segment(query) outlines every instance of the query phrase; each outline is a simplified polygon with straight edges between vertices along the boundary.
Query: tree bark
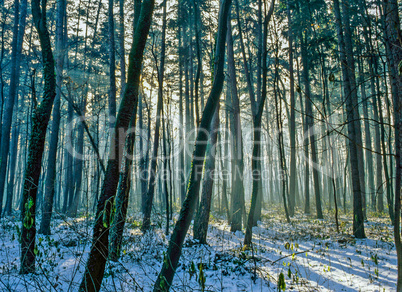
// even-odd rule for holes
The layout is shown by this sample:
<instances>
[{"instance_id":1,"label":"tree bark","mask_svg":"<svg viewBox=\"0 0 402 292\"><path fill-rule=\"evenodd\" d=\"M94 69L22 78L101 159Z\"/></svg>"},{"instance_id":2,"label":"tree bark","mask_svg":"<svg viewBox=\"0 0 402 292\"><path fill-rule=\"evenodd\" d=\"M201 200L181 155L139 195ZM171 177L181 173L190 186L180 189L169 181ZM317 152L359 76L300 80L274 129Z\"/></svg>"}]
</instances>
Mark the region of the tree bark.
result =
<instances>
[{"instance_id":1,"label":"tree bark","mask_svg":"<svg viewBox=\"0 0 402 292\"><path fill-rule=\"evenodd\" d=\"M263 31L263 51L262 62L263 66L262 71L262 87L261 100L257 106L257 110L253 116L253 140L252 163L252 193L250 211L247 220L246 232L244 240L244 246L251 246L252 236L252 228L254 220L254 214L256 207L259 189L261 185L261 180L260 167L261 159L260 155L261 151L261 125L262 115L267 94L267 53L268 55L267 46L268 24L272 15L275 3L275 0L272 0L270 8L265 17Z\"/></svg>"},{"instance_id":2,"label":"tree bark","mask_svg":"<svg viewBox=\"0 0 402 292\"><path fill-rule=\"evenodd\" d=\"M64 57L64 19L66 11L66 2L63 0L58 0L57 5L56 32L56 95L53 108L51 136L49 144L48 165L47 169L48 173L45 184L45 192L43 204L41 225L40 228L39 233L46 235L51 235L50 225L55 193L55 184L57 163L56 159L60 122L60 101L63 69Z\"/></svg>"},{"instance_id":3,"label":"tree bark","mask_svg":"<svg viewBox=\"0 0 402 292\"><path fill-rule=\"evenodd\" d=\"M106 261L108 257L108 248L109 244L108 240L111 216L111 210L116 193L124 143L124 135L129 125L132 114L136 115L134 110L138 102L138 95L142 62L144 50L147 39L152 17L154 6L154 0L143 0L141 7L141 11L137 25L134 32L132 47L130 52L127 82L125 92L121 101L120 106L115 125L115 130L110 151L104 180L99 200L98 201L93 234L93 241L83 278L78 291L99 291L103 277Z\"/></svg>"},{"instance_id":4,"label":"tree bark","mask_svg":"<svg viewBox=\"0 0 402 292\"><path fill-rule=\"evenodd\" d=\"M10 135L14 105L17 98L20 73L20 64L23 40L25 29L27 9L27 1L25 0L21 1L17 0L13 3L15 4L15 9L12 44L11 51L11 62L10 83L9 94L5 102L4 114L2 114L1 142L0 144L1 148L0 157L0 216L2 212L2 205L6 181L8 159L10 142Z\"/></svg>"},{"instance_id":5,"label":"tree bark","mask_svg":"<svg viewBox=\"0 0 402 292\"><path fill-rule=\"evenodd\" d=\"M359 172L358 157L356 134L357 136L357 126L355 122L354 104L352 97L352 86L350 76L349 64L350 58L346 58L346 51L343 32L342 28L343 28L339 4L339 0L334 0L334 9L336 20L337 35L342 69L344 96L346 100L347 122L348 127L349 149L349 154L351 171L353 198L353 232L356 238L365 238L364 225L364 220L362 206L362 196ZM348 26L348 20L350 19L346 18L347 22L343 25Z\"/></svg>"},{"instance_id":6,"label":"tree bark","mask_svg":"<svg viewBox=\"0 0 402 292\"><path fill-rule=\"evenodd\" d=\"M158 81L159 85L158 90L157 111L156 114L155 131L153 148L150 171L149 174L148 192L145 205L145 210L141 230L144 232L150 229L151 223L151 217L154 195L155 183L157 167L160 130L161 117L163 105L163 87L165 64L166 32L166 0L163 3L163 22L162 29L161 52L161 56L160 65L158 71Z\"/></svg>"},{"instance_id":7,"label":"tree bark","mask_svg":"<svg viewBox=\"0 0 402 292\"><path fill-rule=\"evenodd\" d=\"M154 291L168 291L172 284L173 279L181 254L183 243L191 222L195 210L196 202L198 201L201 178L201 173L204 162L209 130L210 130L212 117L217 107L223 86L224 78L225 47L225 43L227 28L227 21L231 3L231 0L223 0L221 3L218 30L215 58L214 78L210 94L205 107L197 133L190 176L186 198L182 206L179 217L170 240L168 250L165 257L163 266L154 286Z\"/></svg>"},{"instance_id":8,"label":"tree bark","mask_svg":"<svg viewBox=\"0 0 402 292\"><path fill-rule=\"evenodd\" d=\"M201 201L194 220L193 235L194 239L198 240L202 244L206 244L206 240L208 229L208 225L210 213L212 198L213 187L215 176L215 167L217 152L216 145L219 128L219 104L218 104L213 118L211 123L212 123L209 140L208 147L206 151L206 157L204 175L202 188Z\"/></svg>"},{"instance_id":9,"label":"tree bark","mask_svg":"<svg viewBox=\"0 0 402 292\"><path fill-rule=\"evenodd\" d=\"M35 27L39 35L40 44L42 53L42 59L44 79L45 80L42 100L35 110L32 119L32 128L28 151L28 160L24 176L23 198L22 203L21 218L23 218L21 237L21 259L20 274L35 273L35 242L36 228L35 224L36 206L36 199L38 188L45 142L47 126L50 118L52 108L56 93L54 62L49 33L47 29L46 16L46 1L42 2L42 8L39 0L32 0L32 11Z\"/></svg>"},{"instance_id":10,"label":"tree bark","mask_svg":"<svg viewBox=\"0 0 402 292\"><path fill-rule=\"evenodd\" d=\"M290 96L290 133L289 131L290 139L290 178L290 190L289 197L290 195L289 214L290 216L294 216L296 192L296 181L297 177L296 168L296 130L295 115L295 111L296 103L295 105L294 80L293 55L293 41L292 22L290 5L290 1L288 0L287 5L288 30L288 37L289 49L288 53L289 57L289 74Z\"/></svg>"},{"instance_id":11,"label":"tree bark","mask_svg":"<svg viewBox=\"0 0 402 292\"><path fill-rule=\"evenodd\" d=\"M232 175L231 206L232 213L231 216L231 233L242 229L242 211L244 207L244 199L243 172L244 168L243 155L243 142L240 115L240 109L238 96L234 58L232 32L230 19L229 15L227 34L227 55L228 69L231 105L231 112L232 120L231 118L232 146L233 151L232 156Z\"/></svg>"}]
</instances>

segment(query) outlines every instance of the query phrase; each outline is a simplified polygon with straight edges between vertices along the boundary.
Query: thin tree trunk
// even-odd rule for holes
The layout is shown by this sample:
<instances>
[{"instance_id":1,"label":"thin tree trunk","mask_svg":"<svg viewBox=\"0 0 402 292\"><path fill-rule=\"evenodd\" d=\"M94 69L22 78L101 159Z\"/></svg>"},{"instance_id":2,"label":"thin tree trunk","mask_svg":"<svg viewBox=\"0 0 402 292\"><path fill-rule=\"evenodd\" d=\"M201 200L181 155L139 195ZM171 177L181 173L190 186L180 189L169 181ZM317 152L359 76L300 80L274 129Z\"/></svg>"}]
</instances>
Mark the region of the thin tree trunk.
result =
<instances>
[{"instance_id":1,"label":"thin tree trunk","mask_svg":"<svg viewBox=\"0 0 402 292\"><path fill-rule=\"evenodd\" d=\"M47 127L56 93L54 62L49 33L47 29L46 16L46 7L40 7L40 0L32 0L32 13L36 29L39 35L42 57L44 80L45 80L42 101L37 107L32 118L32 128L28 151L28 162L25 170L21 216L23 220L21 236L21 259L20 274L35 273L35 242L36 228L35 224L36 214L36 199L38 188L42 162L42 155L44 151L44 147Z\"/></svg>"},{"instance_id":2,"label":"thin tree trunk","mask_svg":"<svg viewBox=\"0 0 402 292\"><path fill-rule=\"evenodd\" d=\"M219 104L218 104L213 118L211 123L212 123L209 140L208 147L206 151L206 159L205 166L203 183L202 188L201 201L198 209L194 219L193 235L194 239L198 240L202 244L206 244L206 240L208 229L208 225L210 213L212 199L213 187L215 175L214 176L217 151L216 146L217 138L219 127Z\"/></svg>"},{"instance_id":3,"label":"thin tree trunk","mask_svg":"<svg viewBox=\"0 0 402 292\"><path fill-rule=\"evenodd\" d=\"M168 291L172 284L173 279L181 254L183 243L191 222L199 196L199 192L202 174L201 173L205 159L206 145L213 115L218 105L224 81L225 43L227 28L227 21L230 8L231 0L223 0L221 4L218 28L218 32L215 56L214 78L210 94L205 107L197 133L190 176L186 198L182 206L179 217L170 240L168 250L166 254L162 268L154 286L154 291Z\"/></svg>"},{"instance_id":4,"label":"thin tree trunk","mask_svg":"<svg viewBox=\"0 0 402 292\"><path fill-rule=\"evenodd\" d=\"M109 57L109 95L108 99L109 111L109 117L110 129L112 129L114 125L116 114L116 79L115 72L116 68L115 61L115 41L114 14L113 10L114 6L114 0L108 0L108 41L109 49L108 47Z\"/></svg>"},{"instance_id":5,"label":"thin tree trunk","mask_svg":"<svg viewBox=\"0 0 402 292\"><path fill-rule=\"evenodd\" d=\"M296 173L296 130L295 115L295 111L296 103L295 105L294 86L294 80L293 57L293 43L292 22L290 4L289 0L287 2L287 15L289 28L288 37L289 49L288 53L289 57L289 68L290 98L290 133L289 131L290 139L290 190L289 197L290 195L289 214L290 216L294 216L295 209L296 185L297 174Z\"/></svg>"},{"instance_id":6,"label":"thin tree trunk","mask_svg":"<svg viewBox=\"0 0 402 292\"><path fill-rule=\"evenodd\" d=\"M158 96L154 139L153 150L149 175L148 192L145 205L145 210L141 230L145 232L150 229L151 223L151 215L153 203L156 173L158 158L158 154L159 142L161 117L163 105L163 90L164 74L165 66L166 28L166 1L164 1L163 12L162 38L161 43L161 56L160 65L158 71L158 81L159 85L158 90Z\"/></svg>"},{"instance_id":7,"label":"thin tree trunk","mask_svg":"<svg viewBox=\"0 0 402 292\"><path fill-rule=\"evenodd\" d=\"M48 168L47 167L48 174L46 178L45 187L44 204L43 202L42 218L39 233L46 235L51 235L50 225L55 193L55 186L57 162L56 158L57 154L60 122L60 101L63 69L64 57L64 27L63 27L66 8L66 2L63 0L59 0L57 3L56 36L56 95L53 108L52 121L52 127L49 145Z\"/></svg>"},{"instance_id":8,"label":"thin tree trunk","mask_svg":"<svg viewBox=\"0 0 402 292\"><path fill-rule=\"evenodd\" d=\"M349 63L351 58L347 58L345 52L345 47L344 37L342 29L343 28L339 4L338 0L334 0L334 10L336 18L336 22L338 42L338 46L340 51L340 55L342 70L344 94L344 98L346 99L347 121L348 125L349 150L351 173L353 193L353 233L358 238L365 238L364 225L364 220L362 206L362 196L358 160L358 152L356 143L357 127L355 120L356 116L352 96L352 90L357 90L352 87L350 73L355 74L349 70ZM350 26L348 17L345 17L346 21L345 26Z\"/></svg>"},{"instance_id":9,"label":"thin tree trunk","mask_svg":"<svg viewBox=\"0 0 402 292\"><path fill-rule=\"evenodd\" d=\"M261 99L257 107L257 112L253 116L253 139L252 164L252 193L250 211L247 220L246 235L245 233L244 244L246 246L250 246L252 239L252 229L254 218L254 214L257 202L258 191L261 184L261 180L260 167L261 159L260 155L261 151L261 125L262 115L267 94L267 70L268 72L267 63L267 46L268 24L272 15L275 2L275 0L272 0L270 8L265 16L263 32L263 51L262 62L263 66L262 71L262 88Z\"/></svg>"},{"instance_id":10,"label":"thin tree trunk","mask_svg":"<svg viewBox=\"0 0 402 292\"><path fill-rule=\"evenodd\" d=\"M82 281L80 285L79 291L99 291L103 277L106 261L108 257L108 248L109 244L108 240L111 216L111 210L116 193L122 156L125 135L131 119L138 102L138 95L142 62L144 50L151 22L154 6L154 0L143 0L141 7L141 12L134 33L132 46L129 59L128 75L125 93L122 98L115 125L115 131L112 145L106 170L105 177L97 207L93 232L93 242Z\"/></svg>"},{"instance_id":11,"label":"thin tree trunk","mask_svg":"<svg viewBox=\"0 0 402 292\"><path fill-rule=\"evenodd\" d=\"M7 167L9 152L11 127L14 105L17 98L20 73L20 64L23 40L25 32L25 28L27 9L27 1L25 0L20 1L16 0L14 3L15 9L12 44L11 51L11 62L10 83L9 94L5 102L4 114L2 114L2 120L0 152L0 214L1 216L2 206L6 181Z\"/></svg>"},{"instance_id":12,"label":"thin tree trunk","mask_svg":"<svg viewBox=\"0 0 402 292\"><path fill-rule=\"evenodd\" d=\"M244 205L244 189L242 177L244 169L242 133L240 115L240 109L237 89L236 84L236 76L234 58L232 32L231 25L229 16L228 22L227 37L227 55L228 69L231 105L231 111L232 115L231 124L233 140L232 149L233 150L232 157L232 173L231 208L232 212L231 217L231 233L242 229L242 212Z\"/></svg>"}]
</instances>

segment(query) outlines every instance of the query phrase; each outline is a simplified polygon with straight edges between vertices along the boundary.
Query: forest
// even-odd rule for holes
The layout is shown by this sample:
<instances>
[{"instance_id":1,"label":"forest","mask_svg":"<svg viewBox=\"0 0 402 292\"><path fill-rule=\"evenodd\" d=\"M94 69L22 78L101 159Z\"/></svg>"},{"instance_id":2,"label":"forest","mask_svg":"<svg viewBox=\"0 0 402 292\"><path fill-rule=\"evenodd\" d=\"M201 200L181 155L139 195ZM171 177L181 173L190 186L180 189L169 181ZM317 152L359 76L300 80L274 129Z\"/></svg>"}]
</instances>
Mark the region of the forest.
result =
<instances>
[{"instance_id":1,"label":"forest","mask_svg":"<svg viewBox=\"0 0 402 292\"><path fill-rule=\"evenodd\" d=\"M396 0L21 0L0 0L0 291L375 291L402 291L401 193L402 155L402 4Z\"/></svg>"}]
</instances>

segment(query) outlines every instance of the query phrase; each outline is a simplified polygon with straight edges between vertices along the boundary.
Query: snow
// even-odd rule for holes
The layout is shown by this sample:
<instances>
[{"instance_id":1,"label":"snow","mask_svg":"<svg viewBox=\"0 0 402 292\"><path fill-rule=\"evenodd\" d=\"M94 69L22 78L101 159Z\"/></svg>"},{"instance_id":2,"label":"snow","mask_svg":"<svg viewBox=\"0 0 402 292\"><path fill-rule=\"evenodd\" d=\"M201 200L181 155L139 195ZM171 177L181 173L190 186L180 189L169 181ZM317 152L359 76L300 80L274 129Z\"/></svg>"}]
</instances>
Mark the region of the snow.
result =
<instances>
[{"instance_id":1,"label":"snow","mask_svg":"<svg viewBox=\"0 0 402 292\"><path fill-rule=\"evenodd\" d=\"M392 228L387 218L377 219L371 218L365 225L367 239L356 239L352 236L350 216L341 218L340 225L341 233L337 234L333 218L328 214L326 220L317 220L301 215L293 218L292 225L285 223L285 219L277 216L278 212L264 213L263 220L253 230L253 251L243 248L244 232L231 233L229 225L222 219L212 215L208 233L207 245L200 245L192 240L192 230L188 234L171 291L202 291L199 279L204 273L205 279L205 291L278 291L277 285L279 274L283 273L286 284L286 291L392 291L396 290L397 268L397 260L393 239ZM49 236L37 235L38 255L35 275L19 275L20 254L17 229L21 227L17 216L0 219L0 291L77 291L81 279L90 246L92 221L88 218L75 219L59 217L53 220L51 229L54 235ZM169 239L163 232L164 228L157 228L143 235L139 229L140 216L129 218L124 235L121 260L116 263L108 262L101 291L152 291L153 284L160 270Z\"/></svg>"}]
</instances>

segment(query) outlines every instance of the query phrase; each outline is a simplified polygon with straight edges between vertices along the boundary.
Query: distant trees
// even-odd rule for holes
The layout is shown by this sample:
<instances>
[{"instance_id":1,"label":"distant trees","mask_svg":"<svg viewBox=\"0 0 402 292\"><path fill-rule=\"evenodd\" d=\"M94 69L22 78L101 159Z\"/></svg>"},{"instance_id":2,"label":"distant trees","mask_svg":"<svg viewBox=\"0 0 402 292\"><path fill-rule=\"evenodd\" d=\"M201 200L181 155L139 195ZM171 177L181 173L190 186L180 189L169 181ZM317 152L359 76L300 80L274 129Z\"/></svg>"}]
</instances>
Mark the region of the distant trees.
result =
<instances>
[{"instance_id":1,"label":"distant trees","mask_svg":"<svg viewBox=\"0 0 402 292\"><path fill-rule=\"evenodd\" d=\"M166 225L165 233L169 235L175 212L181 210L154 291L167 291L171 286L184 241L194 216L193 236L201 243L207 243L207 233L210 214L222 216L229 223L231 232L245 231L244 245L252 246L252 227L277 205L289 223L301 212L321 219L353 210L353 234L358 238L365 238L364 221L386 212L394 225L400 275L402 280L402 246L400 236L401 133L400 93L402 89L401 72L401 31L397 0L387 0L380 3L362 0L310 0L277 2L234 0L232 9L230 0L198 0L160 1L153 16L154 0L116 1L72 1L58 0L52 9L46 0L32 0L32 13L27 13L27 0L0 1L0 203L1 215L12 215L15 208L21 212L21 273L32 273L35 268L35 250L36 218L41 214L40 233L51 235L52 216L91 216L96 208L92 247L80 288L82 292L100 290L106 259L117 260L124 245L123 233L126 220L133 212L142 211L142 231L152 233L152 226ZM126 44L132 42L127 66ZM146 44L150 29L153 41Z\"/></svg>"}]
</instances>

